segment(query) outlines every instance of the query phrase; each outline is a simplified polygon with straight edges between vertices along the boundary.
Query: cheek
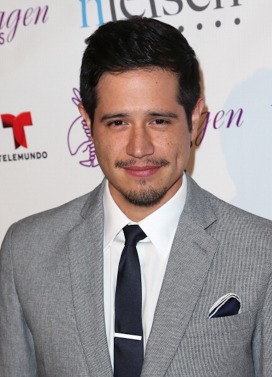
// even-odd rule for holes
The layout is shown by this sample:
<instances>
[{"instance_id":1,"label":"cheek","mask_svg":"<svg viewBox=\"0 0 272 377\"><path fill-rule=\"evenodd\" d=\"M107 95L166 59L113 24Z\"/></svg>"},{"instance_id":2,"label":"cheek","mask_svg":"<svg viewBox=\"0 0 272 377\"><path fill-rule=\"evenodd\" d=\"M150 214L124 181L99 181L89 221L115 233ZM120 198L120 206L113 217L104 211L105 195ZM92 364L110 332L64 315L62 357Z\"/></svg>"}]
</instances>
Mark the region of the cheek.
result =
<instances>
[{"instance_id":1,"label":"cheek","mask_svg":"<svg viewBox=\"0 0 272 377\"><path fill-rule=\"evenodd\" d=\"M190 152L190 140L186 138L181 141L183 142L177 142L171 145L171 149L169 149L171 154L176 161L177 165L182 165L186 164L189 158Z\"/></svg>"},{"instance_id":2,"label":"cheek","mask_svg":"<svg viewBox=\"0 0 272 377\"><path fill-rule=\"evenodd\" d=\"M93 140L94 144L96 150L100 152L107 150L109 150L109 152L112 148L113 142L112 138L108 135L100 132L101 133L94 134Z\"/></svg>"},{"instance_id":3,"label":"cheek","mask_svg":"<svg viewBox=\"0 0 272 377\"><path fill-rule=\"evenodd\" d=\"M94 144L96 155L101 166L102 165L103 165L105 169L106 169L114 164L124 153L125 148L122 148L118 142L113 140L103 139L105 140L94 141Z\"/></svg>"},{"instance_id":4,"label":"cheek","mask_svg":"<svg viewBox=\"0 0 272 377\"><path fill-rule=\"evenodd\" d=\"M105 164L105 161L107 161L108 153L107 155L107 150L109 149L106 144L102 142L102 143L96 140L93 140L94 144L94 145L96 156L100 165L101 166Z\"/></svg>"},{"instance_id":5,"label":"cheek","mask_svg":"<svg viewBox=\"0 0 272 377\"><path fill-rule=\"evenodd\" d=\"M190 145L190 139L183 135L177 135L176 137L170 138L160 139L157 145L158 149L159 149L170 156L181 155L185 153L189 149Z\"/></svg>"}]
</instances>

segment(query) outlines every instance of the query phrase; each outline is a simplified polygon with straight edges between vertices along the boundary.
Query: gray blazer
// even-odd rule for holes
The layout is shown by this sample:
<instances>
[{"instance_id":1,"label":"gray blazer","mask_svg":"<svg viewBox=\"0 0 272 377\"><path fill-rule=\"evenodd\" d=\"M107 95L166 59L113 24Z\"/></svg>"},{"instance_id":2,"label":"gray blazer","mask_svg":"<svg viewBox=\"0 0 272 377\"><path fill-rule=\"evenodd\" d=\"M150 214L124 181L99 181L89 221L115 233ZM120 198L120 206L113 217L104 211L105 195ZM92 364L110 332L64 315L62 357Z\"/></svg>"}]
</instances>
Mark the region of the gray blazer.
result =
<instances>
[{"instance_id":1,"label":"gray blazer","mask_svg":"<svg viewBox=\"0 0 272 377\"><path fill-rule=\"evenodd\" d=\"M188 176L188 192L185 207L179 222L157 306L151 333L148 341L142 373L142 377L231 377L272 376L272 288L271 284L272 260L272 229L271 222L249 214L222 201L198 187L192 179ZM104 324L103 301L103 215L102 197L103 186L99 185L93 192L60 207L25 219L12 226L7 234L2 247L0 262L0 377L111 377L112 373ZM239 294L242 303L240 314L218 318L208 318L209 309L218 298L229 292Z\"/></svg>"}]
</instances>

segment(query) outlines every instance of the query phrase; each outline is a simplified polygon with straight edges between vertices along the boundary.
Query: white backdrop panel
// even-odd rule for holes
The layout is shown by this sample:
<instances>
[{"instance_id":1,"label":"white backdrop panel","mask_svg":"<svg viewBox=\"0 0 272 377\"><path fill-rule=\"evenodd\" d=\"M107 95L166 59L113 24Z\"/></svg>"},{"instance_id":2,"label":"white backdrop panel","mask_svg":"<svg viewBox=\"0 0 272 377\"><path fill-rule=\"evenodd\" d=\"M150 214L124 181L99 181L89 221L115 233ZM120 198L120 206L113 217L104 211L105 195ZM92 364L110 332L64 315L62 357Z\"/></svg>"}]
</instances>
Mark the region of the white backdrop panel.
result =
<instances>
[{"instance_id":1,"label":"white backdrop panel","mask_svg":"<svg viewBox=\"0 0 272 377\"><path fill-rule=\"evenodd\" d=\"M148 17L154 17L171 24L183 32L197 53L203 74L206 109L190 163L189 170L200 185L223 199L258 215L272 219L272 185L270 144L272 139L271 104L272 77L271 24L272 3L268 1L224 0L77 0L17 1L3 0L0 7L0 75L1 79L0 122L0 241L11 223L23 217L61 204L94 188L102 178L87 131L83 127L76 105L81 57L85 47L84 41L101 23L143 13Z\"/></svg>"}]
</instances>

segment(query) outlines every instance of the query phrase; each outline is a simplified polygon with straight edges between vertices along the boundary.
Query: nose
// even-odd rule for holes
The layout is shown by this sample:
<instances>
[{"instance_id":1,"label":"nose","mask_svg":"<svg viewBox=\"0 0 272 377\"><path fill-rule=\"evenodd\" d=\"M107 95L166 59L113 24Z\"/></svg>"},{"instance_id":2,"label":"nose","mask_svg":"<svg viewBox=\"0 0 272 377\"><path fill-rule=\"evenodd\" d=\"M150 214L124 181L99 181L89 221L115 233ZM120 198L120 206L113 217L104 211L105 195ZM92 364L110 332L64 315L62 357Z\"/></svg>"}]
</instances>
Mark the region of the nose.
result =
<instances>
[{"instance_id":1,"label":"nose","mask_svg":"<svg viewBox=\"0 0 272 377\"><path fill-rule=\"evenodd\" d=\"M143 157L152 155L154 152L154 146L152 141L152 137L144 125L140 125L138 126L132 127L130 131L129 138L127 146L127 154L135 158L141 158Z\"/></svg>"}]
</instances>

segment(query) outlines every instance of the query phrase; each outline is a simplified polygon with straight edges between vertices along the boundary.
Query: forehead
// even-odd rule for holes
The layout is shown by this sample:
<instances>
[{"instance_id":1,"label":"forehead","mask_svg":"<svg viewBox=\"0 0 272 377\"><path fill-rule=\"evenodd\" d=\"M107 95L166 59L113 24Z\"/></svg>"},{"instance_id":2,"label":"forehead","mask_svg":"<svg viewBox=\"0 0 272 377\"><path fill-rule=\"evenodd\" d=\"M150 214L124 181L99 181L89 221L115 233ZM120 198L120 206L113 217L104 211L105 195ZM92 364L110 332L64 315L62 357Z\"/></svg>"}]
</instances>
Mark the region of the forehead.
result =
<instances>
[{"instance_id":1,"label":"forehead","mask_svg":"<svg viewBox=\"0 0 272 377\"><path fill-rule=\"evenodd\" d=\"M145 67L143 68L131 69L123 71L117 72L107 72L103 73L98 82L97 86L101 86L106 79L106 81L110 80L117 81L115 82L126 80L131 80L135 79L136 80L140 78L147 78L155 79L158 81L162 81L166 78L175 81L178 85L178 75L174 72L157 67Z\"/></svg>"},{"instance_id":2,"label":"forehead","mask_svg":"<svg viewBox=\"0 0 272 377\"><path fill-rule=\"evenodd\" d=\"M166 101L166 102L171 101L178 102L178 78L176 73L158 68L152 68L148 69L138 69L121 72L107 72L102 75L97 86L97 94L98 104L109 103L109 102L113 103L117 101L130 102L135 104L146 101L149 103L151 102Z\"/></svg>"}]
</instances>

